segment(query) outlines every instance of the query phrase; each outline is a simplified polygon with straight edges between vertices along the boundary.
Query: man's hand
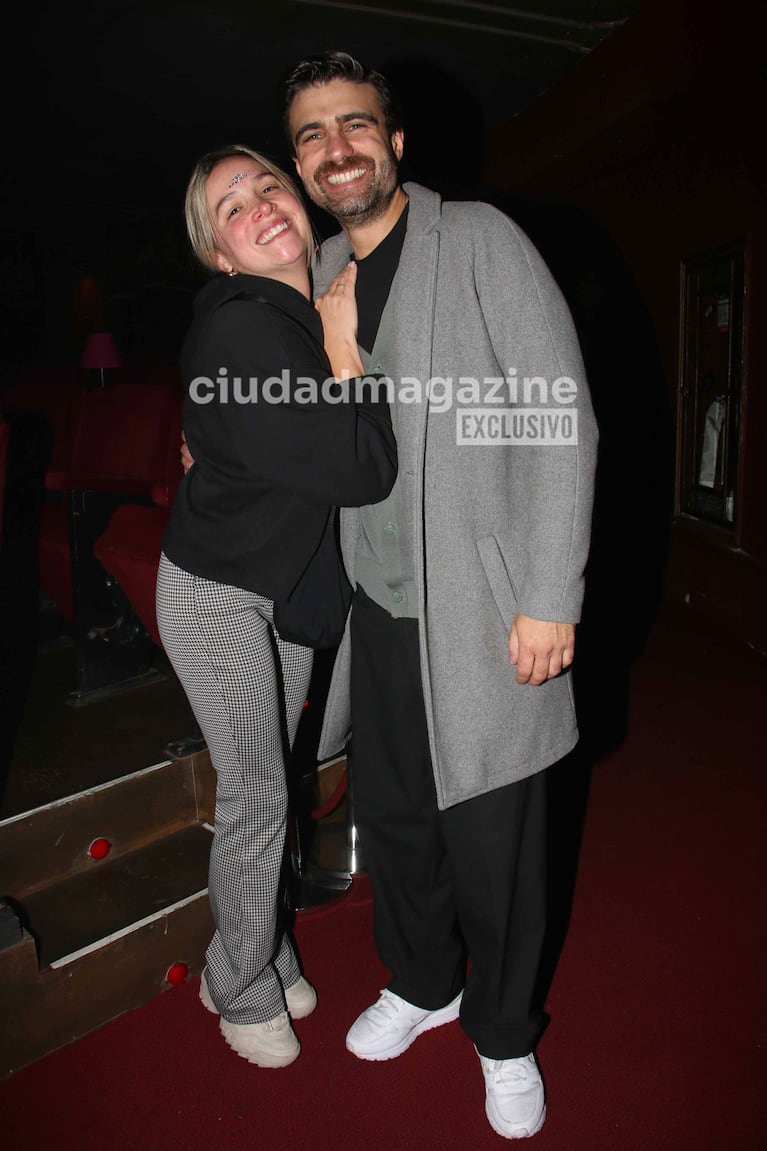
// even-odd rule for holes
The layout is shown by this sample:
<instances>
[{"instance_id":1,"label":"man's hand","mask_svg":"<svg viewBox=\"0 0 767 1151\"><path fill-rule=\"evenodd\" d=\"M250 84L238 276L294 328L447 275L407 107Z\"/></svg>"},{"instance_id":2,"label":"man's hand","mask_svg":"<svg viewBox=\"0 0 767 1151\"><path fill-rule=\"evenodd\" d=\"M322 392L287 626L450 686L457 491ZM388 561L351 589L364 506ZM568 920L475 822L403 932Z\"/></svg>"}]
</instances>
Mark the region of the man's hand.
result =
<instances>
[{"instance_id":1,"label":"man's hand","mask_svg":"<svg viewBox=\"0 0 767 1151\"><path fill-rule=\"evenodd\" d=\"M182 441L180 453L182 466L184 474L186 474L194 463L194 460L189 450L183 431L182 432Z\"/></svg>"},{"instance_id":2,"label":"man's hand","mask_svg":"<svg viewBox=\"0 0 767 1151\"><path fill-rule=\"evenodd\" d=\"M539 685L556 676L571 665L574 657L575 625L534 619L518 613L513 620L509 641L510 663L517 667L517 683Z\"/></svg>"}]
</instances>

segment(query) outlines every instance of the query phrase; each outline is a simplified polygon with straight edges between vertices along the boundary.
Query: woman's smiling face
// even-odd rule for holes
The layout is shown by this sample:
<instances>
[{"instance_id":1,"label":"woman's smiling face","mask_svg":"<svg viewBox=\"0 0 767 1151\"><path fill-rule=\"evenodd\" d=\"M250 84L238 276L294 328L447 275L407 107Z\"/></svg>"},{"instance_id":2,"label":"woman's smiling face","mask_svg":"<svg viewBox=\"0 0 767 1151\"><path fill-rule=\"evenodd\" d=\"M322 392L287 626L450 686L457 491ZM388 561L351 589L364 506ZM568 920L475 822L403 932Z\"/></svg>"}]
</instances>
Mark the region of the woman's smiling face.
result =
<instances>
[{"instance_id":1,"label":"woman's smiling face","mask_svg":"<svg viewBox=\"0 0 767 1151\"><path fill-rule=\"evenodd\" d=\"M217 261L222 272L234 271L277 279L295 286L305 280L309 253L312 240L310 223L302 204L277 178L244 154L223 159L213 168L206 182L206 202L217 240Z\"/></svg>"}]
</instances>

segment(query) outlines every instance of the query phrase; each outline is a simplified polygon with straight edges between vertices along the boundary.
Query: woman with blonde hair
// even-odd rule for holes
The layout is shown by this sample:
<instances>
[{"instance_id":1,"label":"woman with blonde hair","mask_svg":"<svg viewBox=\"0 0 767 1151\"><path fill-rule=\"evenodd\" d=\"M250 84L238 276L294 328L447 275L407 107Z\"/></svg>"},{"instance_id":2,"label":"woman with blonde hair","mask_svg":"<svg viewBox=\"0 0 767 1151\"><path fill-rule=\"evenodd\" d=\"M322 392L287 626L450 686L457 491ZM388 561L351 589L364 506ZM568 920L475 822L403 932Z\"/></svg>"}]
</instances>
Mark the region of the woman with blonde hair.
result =
<instances>
[{"instance_id":1,"label":"woman with blonde hair","mask_svg":"<svg viewBox=\"0 0 767 1151\"><path fill-rule=\"evenodd\" d=\"M324 585L310 588L320 555L336 564L334 522L336 506L363 506L387 497L396 476L396 452L387 403L370 391L355 401L355 390L335 383L364 376L356 340L355 266L347 266L316 305L312 305L309 263L315 245L312 227L294 183L261 154L239 144L204 156L193 169L186 196L187 231L195 254L213 276L198 294L180 359L185 386L184 433L194 462L181 482L163 542L157 589L157 614L163 644L185 690L208 745L217 776L216 813L208 886L216 931L207 950L199 994L206 1008L219 1014L222 1036L239 1055L262 1067L286 1067L301 1051L291 1023L314 1010L317 995L303 975L282 916L284 902L281 881L287 822L286 762L306 697L314 653L285 624L301 587L324 594Z\"/></svg>"}]
</instances>

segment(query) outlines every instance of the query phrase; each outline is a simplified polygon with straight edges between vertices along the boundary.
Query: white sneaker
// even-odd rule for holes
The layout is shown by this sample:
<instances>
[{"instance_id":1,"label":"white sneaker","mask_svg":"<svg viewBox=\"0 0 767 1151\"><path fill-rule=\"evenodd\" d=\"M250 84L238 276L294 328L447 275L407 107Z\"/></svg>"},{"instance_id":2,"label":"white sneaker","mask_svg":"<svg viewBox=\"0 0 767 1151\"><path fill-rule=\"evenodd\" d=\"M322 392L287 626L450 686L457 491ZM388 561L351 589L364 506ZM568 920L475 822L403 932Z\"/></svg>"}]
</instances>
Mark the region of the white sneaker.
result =
<instances>
[{"instance_id":1,"label":"white sneaker","mask_svg":"<svg viewBox=\"0 0 767 1151\"><path fill-rule=\"evenodd\" d=\"M508 1138L523 1138L535 1135L544 1125L546 1112L544 1084L534 1055L530 1053L524 1057L501 1060L479 1056L486 1084L486 1113L491 1126L499 1135Z\"/></svg>"},{"instance_id":2,"label":"white sneaker","mask_svg":"<svg viewBox=\"0 0 767 1151\"><path fill-rule=\"evenodd\" d=\"M305 1018L313 1012L317 1003L316 991L302 975L294 985L285 990L286 1005L291 1018L296 1019ZM206 969L203 969L200 978L199 998L208 1011L215 1014L220 1014L212 999L206 977Z\"/></svg>"},{"instance_id":3,"label":"white sneaker","mask_svg":"<svg viewBox=\"0 0 767 1151\"><path fill-rule=\"evenodd\" d=\"M458 1018L462 993L443 1008L431 1011L416 1007L390 991L383 989L377 1002L363 1012L351 1027L346 1038L346 1048L360 1059L380 1061L397 1057L406 1050L419 1035Z\"/></svg>"}]
</instances>

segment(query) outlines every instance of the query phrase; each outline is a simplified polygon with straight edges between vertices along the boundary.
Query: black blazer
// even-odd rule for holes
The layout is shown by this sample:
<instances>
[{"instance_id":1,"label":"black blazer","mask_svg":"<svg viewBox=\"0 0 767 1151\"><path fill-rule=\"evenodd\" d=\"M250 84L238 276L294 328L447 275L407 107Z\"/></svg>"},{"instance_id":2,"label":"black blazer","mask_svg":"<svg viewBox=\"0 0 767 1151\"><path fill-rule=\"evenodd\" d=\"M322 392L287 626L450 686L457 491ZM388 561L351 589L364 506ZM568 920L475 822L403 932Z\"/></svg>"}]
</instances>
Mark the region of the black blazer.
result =
<instances>
[{"instance_id":1,"label":"black blazer","mask_svg":"<svg viewBox=\"0 0 767 1151\"><path fill-rule=\"evenodd\" d=\"M322 346L322 325L318 312L297 290L271 278L221 275L209 282L195 298L193 320L182 349L181 368L187 393L182 416L185 435L195 463L181 482L163 540L163 550L174 564L201 577L251 590L277 601L287 598L315 550L333 506L363 506L386 498L396 478L396 448L386 399L335 403L327 397L332 373Z\"/></svg>"}]
</instances>

